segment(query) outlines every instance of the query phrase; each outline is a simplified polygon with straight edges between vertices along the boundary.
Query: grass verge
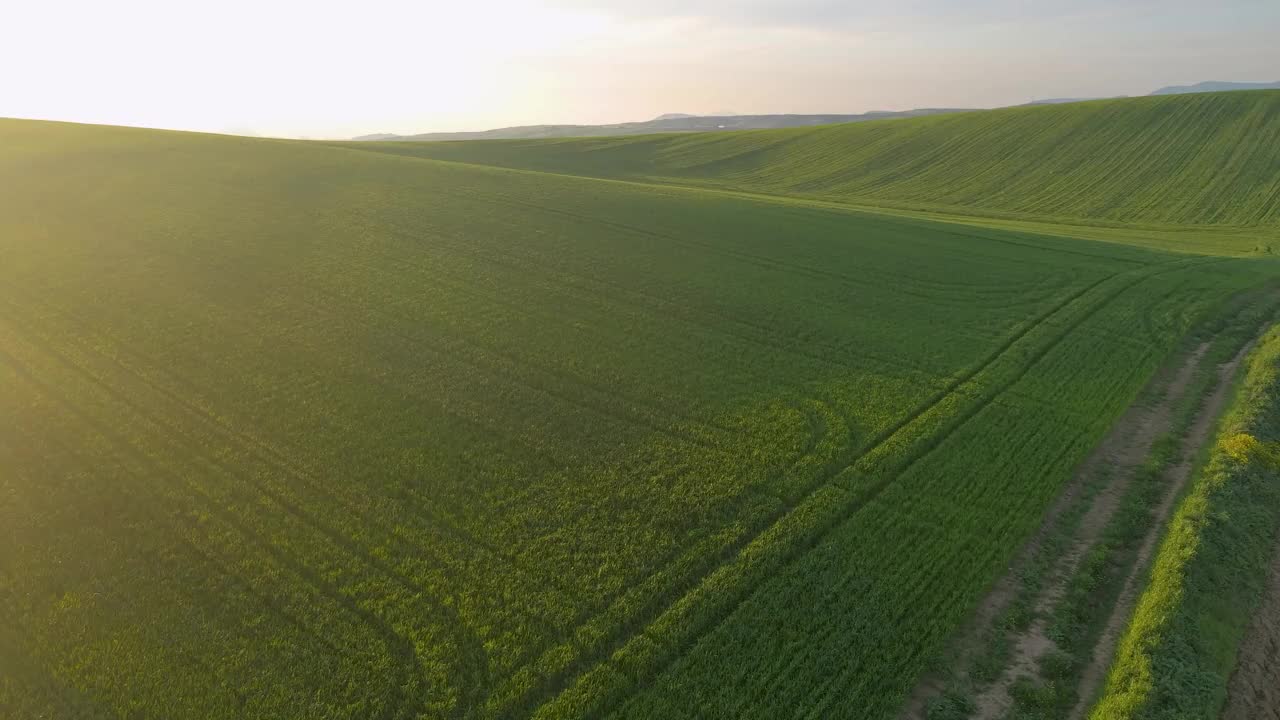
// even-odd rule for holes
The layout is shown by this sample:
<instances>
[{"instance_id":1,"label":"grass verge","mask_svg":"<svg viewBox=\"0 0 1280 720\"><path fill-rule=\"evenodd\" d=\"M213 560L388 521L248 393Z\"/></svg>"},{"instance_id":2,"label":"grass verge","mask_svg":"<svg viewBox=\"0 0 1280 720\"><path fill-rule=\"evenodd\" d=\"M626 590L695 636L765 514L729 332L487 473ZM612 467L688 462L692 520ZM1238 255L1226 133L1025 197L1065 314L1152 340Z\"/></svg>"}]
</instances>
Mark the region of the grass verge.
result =
<instances>
[{"instance_id":1,"label":"grass verge","mask_svg":"<svg viewBox=\"0 0 1280 720\"><path fill-rule=\"evenodd\" d=\"M1225 700L1227 685L1246 626L1261 597L1271 553L1280 525L1280 476L1271 447L1280 437L1280 327L1269 331L1249 358L1246 374L1205 463L1171 521L1153 568L1150 580L1119 647L1103 693L1090 717L1097 719L1216 718Z\"/></svg>"}]
</instances>

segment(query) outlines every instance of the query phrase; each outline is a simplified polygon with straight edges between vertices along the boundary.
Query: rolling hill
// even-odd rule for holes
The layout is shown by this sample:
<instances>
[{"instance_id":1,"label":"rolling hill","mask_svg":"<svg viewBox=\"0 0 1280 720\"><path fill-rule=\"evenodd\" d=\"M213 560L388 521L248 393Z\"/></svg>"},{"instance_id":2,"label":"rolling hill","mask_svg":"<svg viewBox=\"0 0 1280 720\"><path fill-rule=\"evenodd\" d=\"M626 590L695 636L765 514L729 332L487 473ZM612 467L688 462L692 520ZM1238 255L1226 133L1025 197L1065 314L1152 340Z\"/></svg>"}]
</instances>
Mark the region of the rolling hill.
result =
<instances>
[{"instance_id":1,"label":"rolling hill","mask_svg":"<svg viewBox=\"0 0 1280 720\"><path fill-rule=\"evenodd\" d=\"M1277 274L1272 258L1243 258L1277 220L1276 93L1079 104L813 129L596 140L480 143L313 143L0 119L0 522L0 716L25 717L241 718L890 717L1031 533L1079 463L1191 331L1211 332ZM1108 242L1065 236L1104 222Z\"/></svg>"},{"instance_id":2,"label":"rolling hill","mask_svg":"<svg viewBox=\"0 0 1280 720\"><path fill-rule=\"evenodd\" d=\"M1108 100L823 127L714 135L689 135L531 142L415 144L367 143L354 146L365 150L566 174L699 186L806 198L896 210L1081 224L1198 229L1196 236L1173 232L1193 242L1213 235L1224 239L1210 249L1249 251L1275 241L1280 215L1280 90ZM1233 237L1233 227L1247 230Z\"/></svg>"}]
</instances>

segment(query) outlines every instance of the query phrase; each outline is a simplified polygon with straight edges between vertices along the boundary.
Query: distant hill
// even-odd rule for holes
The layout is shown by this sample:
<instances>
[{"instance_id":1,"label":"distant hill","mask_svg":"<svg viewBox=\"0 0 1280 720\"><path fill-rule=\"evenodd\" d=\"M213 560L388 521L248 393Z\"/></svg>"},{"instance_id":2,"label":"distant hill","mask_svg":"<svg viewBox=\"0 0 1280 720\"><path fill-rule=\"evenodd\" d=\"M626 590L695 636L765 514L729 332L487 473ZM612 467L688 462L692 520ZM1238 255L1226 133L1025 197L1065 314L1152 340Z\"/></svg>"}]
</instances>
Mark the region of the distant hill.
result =
<instances>
[{"instance_id":1,"label":"distant hill","mask_svg":"<svg viewBox=\"0 0 1280 720\"><path fill-rule=\"evenodd\" d=\"M663 115L653 120L606 125L541 125L509 127L482 131L429 133L405 136L384 134L362 136L352 139L362 141L435 141L560 138L573 137L601 137L676 132L706 132L804 127L892 118L904 118L967 111L963 109L926 108L903 111L877 111L860 114L830 114L808 115L801 114L696 116L677 113Z\"/></svg>"},{"instance_id":2,"label":"distant hill","mask_svg":"<svg viewBox=\"0 0 1280 720\"><path fill-rule=\"evenodd\" d=\"M1021 106L1029 106L1050 105L1080 102L1091 100L1097 98L1048 98L1046 99L1034 100Z\"/></svg>"},{"instance_id":3,"label":"distant hill","mask_svg":"<svg viewBox=\"0 0 1280 720\"><path fill-rule=\"evenodd\" d=\"M1280 123L1260 123L1241 136L1241 120L1280 114L1280 90L1147 97L948 114L883 123L856 123L721 136L670 136L582 141L482 143L358 143L369 150L556 173L710 186L725 189L917 210L1169 225L1280 226L1280 200L1274 191L1280 178Z\"/></svg>"},{"instance_id":4,"label":"distant hill","mask_svg":"<svg viewBox=\"0 0 1280 720\"><path fill-rule=\"evenodd\" d=\"M1173 95L1244 90L1255 90L1280 89L1280 82L1270 83L1258 83L1207 81L1192 85L1163 87L1148 94L1151 96ZM1048 98L1031 101L1021 106L1031 106L1063 104L1103 99L1121 99L1128 96L1097 97Z\"/></svg>"},{"instance_id":5,"label":"distant hill","mask_svg":"<svg viewBox=\"0 0 1280 720\"><path fill-rule=\"evenodd\" d=\"M1067 98L1051 98L1036 100L1024 104L1017 107L1065 104L1104 99L1122 99L1128 96L1119 95L1121 96L1099 97Z\"/></svg>"},{"instance_id":6,"label":"distant hill","mask_svg":"<svg viewBox=\"0 0 1280 720\"><path fill-rule=\"evenodd\" d=\"M1150 94L1155 96L1243 90L1257 90L1280 89L1280 82L1258 83L1211 81L1207 81L1187 86L1170 86L1158 89Z\"/></svg>"},{"instance_id":7,"label":"distant hill","mask_svg":"<svg viewBox=\"0 0 1280 720\"><path fill-rule=\"evenodd\" d=\"M1194 85L1172 85L1168 87L1162 87L1158 90L1147 95L1191 95L1197 92L1227 92L1235 90L1280 90L1280 82L1232 82L1209 81L1199 82ZM1032 100L1026 105L1061 105L1067 102L1084 102L1090 100L1119 100L1125 95L1116 95L1109 97L1049 97L1043 100Z\"/></svg>"}]
</instances>

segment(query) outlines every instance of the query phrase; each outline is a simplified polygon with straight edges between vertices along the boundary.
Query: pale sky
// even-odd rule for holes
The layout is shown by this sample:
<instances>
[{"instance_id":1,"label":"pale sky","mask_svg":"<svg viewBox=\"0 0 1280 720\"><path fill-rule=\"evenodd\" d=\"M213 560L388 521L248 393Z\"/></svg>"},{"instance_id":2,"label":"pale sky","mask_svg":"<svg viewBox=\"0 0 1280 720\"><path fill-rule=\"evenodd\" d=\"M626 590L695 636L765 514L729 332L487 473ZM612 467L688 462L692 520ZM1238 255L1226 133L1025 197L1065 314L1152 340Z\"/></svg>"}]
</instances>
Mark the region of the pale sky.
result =
<instances>
[{"instance_id":1,"label":"pale sky","mask_svg":"<svg viewBox=\"0 0 1280 720\"><path fill-rule=\"evenodd\" d=\"M663 113L848 113L921 107L993 107L1040 98L1144 94L1161 86L1211 80L1280 81L1280 0L531 0L363 0L0 0L0 116L36 118L278 136L342 137L375 132L409 133L547 123L601 123L648 119Z\"/></svg>"}]
</instances>

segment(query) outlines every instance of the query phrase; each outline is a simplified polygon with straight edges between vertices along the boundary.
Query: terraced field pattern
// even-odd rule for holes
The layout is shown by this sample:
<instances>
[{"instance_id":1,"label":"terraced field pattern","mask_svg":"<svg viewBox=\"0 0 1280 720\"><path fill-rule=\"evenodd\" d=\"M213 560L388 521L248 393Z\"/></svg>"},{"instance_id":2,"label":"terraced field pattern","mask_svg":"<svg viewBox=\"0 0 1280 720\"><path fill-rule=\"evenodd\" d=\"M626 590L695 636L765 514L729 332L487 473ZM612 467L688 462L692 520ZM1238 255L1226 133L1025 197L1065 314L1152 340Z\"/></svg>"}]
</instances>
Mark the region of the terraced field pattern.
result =
<instances>
[{"instance_id":1,"label":"terraced field pattern","mask_svg":"<svg viewBox=\"0 0 1280 720\"><path fill-rule=\"evenodd\" d=\"M0 119L0 616L0 718L473 718L890 717L1030 534L1074 469L1188 333L1214 320L1232 298L1277 277L1267 246L1280 224L1280 93L1254 92L1010 110L796 131L534 143L341 145Z\"/></svg>"}]
</instances>

